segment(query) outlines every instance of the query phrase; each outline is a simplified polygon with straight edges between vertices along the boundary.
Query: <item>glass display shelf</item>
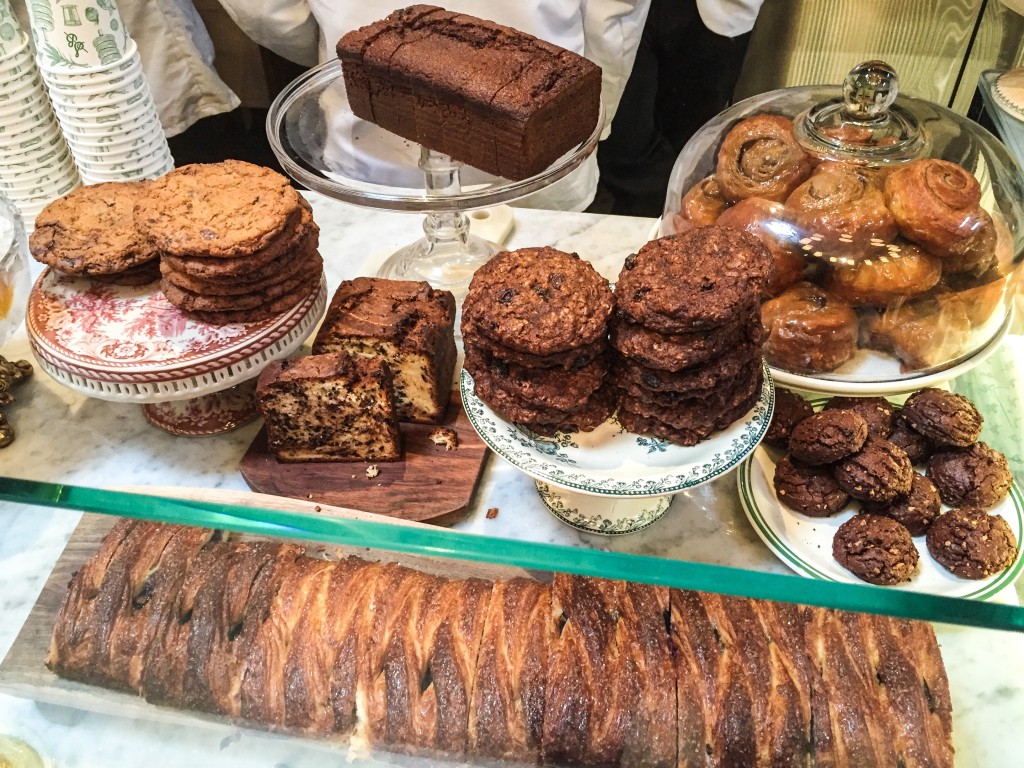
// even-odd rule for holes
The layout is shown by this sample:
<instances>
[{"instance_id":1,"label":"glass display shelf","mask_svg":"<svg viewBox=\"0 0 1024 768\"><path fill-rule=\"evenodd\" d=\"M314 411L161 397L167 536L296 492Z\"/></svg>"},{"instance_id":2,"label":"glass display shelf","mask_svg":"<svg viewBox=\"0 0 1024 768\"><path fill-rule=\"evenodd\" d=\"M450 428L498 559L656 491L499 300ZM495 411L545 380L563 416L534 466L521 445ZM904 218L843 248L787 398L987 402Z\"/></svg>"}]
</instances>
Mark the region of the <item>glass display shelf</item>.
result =
<instances>
[{"instance_id":1,"label":"glass display shelf","mask_svg":"<svg viewBox=\"0 0 1024 768\"><path fill-rule=\"evenodd\" d=\"M231 530L243 533L482 563L548 571L557 571L727 594L968 626L1024 632L1024 608L1000 602L961 599L861 585L838 583L643 555L495 538L437 528L405 526L211 502L179 499L1 477L0 498L9 502Z\"/></svg>"}]
</instances>

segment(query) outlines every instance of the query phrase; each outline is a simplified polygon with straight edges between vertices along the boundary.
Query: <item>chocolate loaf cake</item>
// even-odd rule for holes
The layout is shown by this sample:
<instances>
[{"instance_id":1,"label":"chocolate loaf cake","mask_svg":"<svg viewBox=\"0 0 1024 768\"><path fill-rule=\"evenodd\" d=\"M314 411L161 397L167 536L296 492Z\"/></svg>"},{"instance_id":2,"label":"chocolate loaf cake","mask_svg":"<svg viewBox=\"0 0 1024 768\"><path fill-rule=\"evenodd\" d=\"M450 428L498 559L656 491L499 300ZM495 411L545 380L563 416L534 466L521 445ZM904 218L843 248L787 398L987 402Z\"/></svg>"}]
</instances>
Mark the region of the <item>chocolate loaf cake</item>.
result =
<instances>
[{"instance_id":1,"label":"chocolate loaf cake","mask_svg":"<svg viewBox=\"0 0 1024 768\"><path fill-rule=\"evenodd\" d=\"M257 382L256 404L266 423L268 449L281 461L395 461L401 457L400 435L393 401L391 372L383 361L340 353L307 356L289 361L274 361L263 370Z\"/></svg>"},{"instance_id":2,"label":"chocolate loaf cake","mask_svg":"<svg viewBox=\"0 0 1024 768\"><path fill-rule=\"evenodd\" d=\"M535 175L592 134L600 113L601 69L582 56L506 26L429 5L415 5L392 13L387 18L343 35L336 47L350 104L355 115L420 144L493 174L517 181Z\"/></svg>"},{"instance_id":3,"label":"chocolate loaf cake","mask_svg":"<svg viewBox=\"0 0 1024 768\"><path fill-rule=\"evenodd\" d=\"M386 361L392 374L395 405L400 422L437 423L442 420L449 403L457 354L454 337L455 301L451 291L433 289L428 283L362 277L342 282L336 291L313 343L313 354L339 352Z\"/></svg>"},{"instance_id":4,"label":"chocolate loaf cake","mask_svg":"<svg viewBox=\"0 0 1024 768\"><path fill-rule=\"evenodd\" d=\"M124 519L114 526L96 553L73 577L53 629L47 666L62 677L131 691L156 703L217 714L251 725L330 739L363 747L473 762L507 758L530 764L644 766L892 766L944 768L953 765L951 705L947 679L933 630L925 623L557 573L550 584L520 577L506 581L446 578L405 567L350 557L337 561L309 556L294 544L234 540L220 532Z\"/></svg>"}]
</instances>

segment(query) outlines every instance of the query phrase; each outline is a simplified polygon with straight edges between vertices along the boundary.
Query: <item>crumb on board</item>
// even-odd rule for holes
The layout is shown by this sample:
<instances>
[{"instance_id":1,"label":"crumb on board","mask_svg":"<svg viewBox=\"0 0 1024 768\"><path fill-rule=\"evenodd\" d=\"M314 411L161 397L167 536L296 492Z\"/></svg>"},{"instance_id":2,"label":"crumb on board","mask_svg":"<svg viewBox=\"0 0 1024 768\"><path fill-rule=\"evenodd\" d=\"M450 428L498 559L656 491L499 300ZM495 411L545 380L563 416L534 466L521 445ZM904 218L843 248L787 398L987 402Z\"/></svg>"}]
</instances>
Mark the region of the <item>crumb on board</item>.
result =
<instances>
[{"instance_id":1,"label":"crumb on board","mask_svg":"<svg viewBox=\"0 0 1024 768\"><path fill-rule=\"evenodd\" d=\"M318 513L322 511L322 509L320 505L316 505L314 508L315 512L319 512Z\"/></svg>"},{"instance_id":2,"label":"crumb on board","mask_svg":"<svg viewBox=\"0 0 1024 768\"><path fill-rule=\"evenodd\" d=\"M375 478L379 473L379 466L375 465L369 465L366 469L366 476L369 478Z\"/></svg>"},{"instance_id":3,"label":"crumb on board","mask_svg":"<svg viewBox=\"0 0 1024 768\"><path fill-rule=\"evenodd\" d=\"M440 427L433 430L429 436L431 441L436 445L444 447L446 451L457 449L459 445L459 441L457 432L450 428L442 428Z\"/></svg>"},{"instance_id":4,"label":"crumb on board","mask_svg":"<svg viewBox=\"0 0 1024 768\"><path fill-rule=\"evenodd\" d=\"M486 519L494 519L498 516L499 512L499 508L495 507L492 507L487 510L486 515Z\"/></svg>"}]
</instances>

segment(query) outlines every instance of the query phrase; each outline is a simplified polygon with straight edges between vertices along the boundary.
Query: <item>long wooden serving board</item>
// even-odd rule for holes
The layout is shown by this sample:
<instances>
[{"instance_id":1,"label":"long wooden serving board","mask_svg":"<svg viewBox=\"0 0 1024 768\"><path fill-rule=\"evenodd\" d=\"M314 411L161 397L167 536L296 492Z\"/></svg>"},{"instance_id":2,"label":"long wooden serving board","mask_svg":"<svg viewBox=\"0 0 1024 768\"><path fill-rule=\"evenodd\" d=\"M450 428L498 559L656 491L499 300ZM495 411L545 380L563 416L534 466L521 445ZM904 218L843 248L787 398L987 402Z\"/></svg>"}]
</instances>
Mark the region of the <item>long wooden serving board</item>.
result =
<instances>
[{"instance_id":1,"label":"long wooden serving board","mask_svg":"<svg viewBox=\"0 0 1024 768\"><path fill-rule=\"evenodd\" d=\"M455 390L442 425L402 424L403 458L397 462L319 462L281 463L267 449L265 428L259 432L241 461L240 470L250 488L262 493L348 507L396 518L449 526L467 515L488 454L488 449L472 427L464 411L459 393ZM455 430L459 446L450 450L431 441L431 435L439 427Z\"/></svg>"},{"instance_id":2,"label":"long wooden serving board","mask_svg":"<svg viewBox=\"0 0 1024 768\"><path fill-rule=\"evenodd\" d=\"M6 656L0 663L0 691L36 701L127 719L126 729L134 719L180 726L182 739L193 739L191 732L199 726L208 736L197 734L195 744L209 744L209 734L234 742L243 733L248 743L253 740L291 760L306 755L298 764L307 765L322 763L325 750L332 764L347 756L337 743L312 738L272 733L231 723L228 719L204 713L154 705L135 695L58 678L45 665L51 631L72 575L98 550L101 540L118 518L106 515L84 514L49 576L26 621ZM371 521L375 515L350 509L297 500L272 498L242 491L131 486L116 490L255 507L271 504L277 509ZM312 543L309 550L329 556L355 555L370 560L393 561L437 575L452 576L453 560ZM371 768L435 768L438 761L377 751L372 754L358 753L359 764ZM524 569L463 561L457 563L459 577L506 578L529 575ZM396 524L414 527L428 527L415 521L395 520ZM239 538L253 538L243 533Z\"/></svg>"}]
</instances>

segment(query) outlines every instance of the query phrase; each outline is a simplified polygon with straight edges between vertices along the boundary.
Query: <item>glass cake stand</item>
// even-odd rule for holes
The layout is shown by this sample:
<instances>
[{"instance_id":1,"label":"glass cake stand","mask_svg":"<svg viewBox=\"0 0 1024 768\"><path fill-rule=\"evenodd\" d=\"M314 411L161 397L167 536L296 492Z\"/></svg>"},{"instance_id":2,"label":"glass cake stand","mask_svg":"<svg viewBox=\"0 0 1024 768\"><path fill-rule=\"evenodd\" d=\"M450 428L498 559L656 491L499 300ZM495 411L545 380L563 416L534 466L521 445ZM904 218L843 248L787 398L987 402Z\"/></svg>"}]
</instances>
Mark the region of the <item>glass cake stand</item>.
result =
<instances>
[{"instance_id":1,"label":"glass cake stand","mask_svg":"<svg viewBox=\"0 0 1024 768\"><path fill-rule=\"evenodd\" d=\"M331 198L366 207L426 214L423 226L425 236L391 255L377 273L384 278L427 280L433 287L449 289L461 300L473 272L499 250L495 244L470 234L466 211L502 204L542 189L576 169L595 150L603 124L603 107L591 136L541 173L518 182L487 174L356 117L350 108L339 60L332 60L311 69L285 87L270 106L266 125L269 142L284 170L298 182Z\"/></svg>"}]
</instances>

